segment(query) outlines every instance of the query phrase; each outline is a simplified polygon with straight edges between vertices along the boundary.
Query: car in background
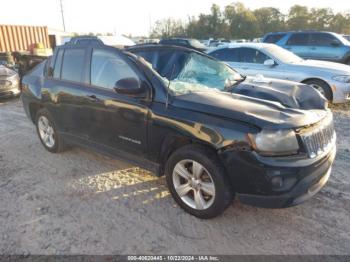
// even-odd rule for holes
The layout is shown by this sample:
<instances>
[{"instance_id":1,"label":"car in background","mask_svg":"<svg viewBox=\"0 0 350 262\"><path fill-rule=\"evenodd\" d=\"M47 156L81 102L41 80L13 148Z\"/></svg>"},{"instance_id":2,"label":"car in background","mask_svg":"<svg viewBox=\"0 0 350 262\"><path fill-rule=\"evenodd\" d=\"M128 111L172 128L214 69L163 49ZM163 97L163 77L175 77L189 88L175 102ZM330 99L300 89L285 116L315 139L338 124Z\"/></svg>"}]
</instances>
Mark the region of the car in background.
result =
<instances>
[{"instance_id":1,"label":"car in background","mask_svg":"<svg viewBox=\"0 0 350 262\"><path fill-rule=\"evenodd\" d=\"M0 99L3 98L13 97L19 95L20 93L20 79L18 73L4 65L0 64Z\"/></svg>"},{"instance_id":2,"label":"car in background","mask_svg":"<svg viewBox=\"0 0 350 262\"><path fill-rule=\"evenodd\" d=\"M350 42L340 35L332 32L310 31L294 31L290 32L279 32L266 34L263 38L263 43L274 43L292 52L305 59L312 59L329 61L343 63L350 65Z\"/></svg>"},{"instance_id":3,"label":"car in background","mask_svg":"<svg viewBox=\"0 0 350 262\"><path fill-rule=\"evenodd\" d=\"M267 88L242 76L225 64L200 52L190 49L175 46L165 49L160 45L155 45L160 49L153 49L152 62L160 69L169 68L173 80L160 76L145 59L127 51L96 43L76 44L59 46L45 66L39 65L23 78L22 101L27 117L35 124L39 139L46 150L53 153L61 152L67 144L76 144L114 155L126 158L139 166L154 171L157 176L165 175L169 190L176 202L187 212L201 218L209 218L219 215L231 204L236 193L244 203L277 208L297 205L313 196L325 185L331 174L331 168L336 152L336 135L334 130L332 112L328 109L326 100L314 89L306 85L277 80Z\"/></svg>"},{"instance_id":4,"label":"car in background","mask_svg":"<svg viewBox=\"0 0 350 262\"><path fill-rule=\"evenodd\" d=\"M343 36L346 40L350 41L350 35L343 35Z\"/></svg>"},{"instance_id":5,"label":"car in background","mask_svg":"<svg viewBox=\"0 0 350 262\"><path fill-rule=\"evenodd\" d=\"M314 60L305 60L289 51L273 44L259 43L243 43L241 44L231 44L208 51L208 54L226 63L236 70L241 74L253 76L258 75L262 75L266 77L294 81L310 85L318 90L330 101L334 103L343 103L350 100L350 66L337 63Z\"/></svg>"},{"instance_id":6,"label":"car in background","mask_svg":"<svg viewBox=\"0 0 350 262\"><path fill-rule=\"evenodd\" d=\"M166 45L170 45L186 47L192 49L202 52L205 52L207 49L207 47L199 41L195 39L181 38L170 38L168 39L163 39L159 41L159 44Z\"/></svg>"}]
</instances>

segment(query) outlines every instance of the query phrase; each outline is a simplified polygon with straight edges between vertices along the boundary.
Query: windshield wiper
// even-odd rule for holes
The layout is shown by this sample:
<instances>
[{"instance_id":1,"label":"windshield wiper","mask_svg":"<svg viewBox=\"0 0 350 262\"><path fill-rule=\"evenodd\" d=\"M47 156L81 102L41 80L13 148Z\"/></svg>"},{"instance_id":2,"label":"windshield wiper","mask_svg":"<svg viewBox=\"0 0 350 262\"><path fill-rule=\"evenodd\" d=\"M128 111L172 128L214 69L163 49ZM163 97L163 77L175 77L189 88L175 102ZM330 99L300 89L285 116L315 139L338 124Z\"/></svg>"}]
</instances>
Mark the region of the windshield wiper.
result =
<instances>
[{"instance_id":1,"label":"windshield wiper","mask_svg":"<svg viewBox=\"0 0 350 262\"><path fill-rule=\"evenodd\" d=\"M241 79L237 80L231 85L226 88L225 87L225 91L230 92L232 91L234 87L243 82L246 80L247 76L242 76Z\"/></svg>"}]
</instances>

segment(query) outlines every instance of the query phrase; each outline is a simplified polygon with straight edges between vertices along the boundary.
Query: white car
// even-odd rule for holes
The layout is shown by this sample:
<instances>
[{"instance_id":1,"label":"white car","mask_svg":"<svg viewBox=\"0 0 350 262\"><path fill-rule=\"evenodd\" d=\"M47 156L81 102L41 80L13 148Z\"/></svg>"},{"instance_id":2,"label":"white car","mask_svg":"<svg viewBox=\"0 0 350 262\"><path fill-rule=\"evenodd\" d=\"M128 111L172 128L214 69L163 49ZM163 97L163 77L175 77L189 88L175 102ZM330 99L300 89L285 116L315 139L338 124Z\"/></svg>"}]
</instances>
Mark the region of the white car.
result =
<instances>
[{"instance_id":1,"label":"white car","mask_svg":"<svg viewBox=\"0 0 350 262\"><path fill-rule=\"evenodd\" d=\"M319 90L328 100L334 103L342 103L350 100L350 66L338 63L313 60L305 60L298 56L274 44L258 43L241 43L239 44L231 44L210 50L208 54L220 60L225 62L241 74L250 76L263 75L264 77L295 81L307 84L312 86Z\"/></svg>"}]
</instances>

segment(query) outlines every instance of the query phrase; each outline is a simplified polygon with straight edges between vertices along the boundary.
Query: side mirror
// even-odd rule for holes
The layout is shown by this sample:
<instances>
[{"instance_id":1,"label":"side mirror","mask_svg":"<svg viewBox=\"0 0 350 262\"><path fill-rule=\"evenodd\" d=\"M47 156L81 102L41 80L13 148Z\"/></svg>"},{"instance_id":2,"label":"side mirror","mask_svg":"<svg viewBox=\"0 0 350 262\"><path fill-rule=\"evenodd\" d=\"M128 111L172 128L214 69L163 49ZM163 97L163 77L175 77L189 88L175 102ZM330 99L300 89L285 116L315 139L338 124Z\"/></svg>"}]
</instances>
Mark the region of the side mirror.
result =
<instances>
[{"instance_id":1,"label":"side mirror","mask_svg":"<svg viewBox=\"0 0 350 262\"><path fill-rule=\"evenodd\" d=\"M131 78L133 77L129 78L124 78L117 81L114 88L115 92L119 94L132 95L137 95L145 92L145 88L142 84L141 86L140 83L136 78Z\"/></svg>"},{"instance_id":2,"label":"side mirror","mask_svg":"<svg viewBox=\"0 0 350 262\"><path fill-rule=\"evenodd\" d=\"M271 67L275 66L276 64L274 60L272 59L268 59L266 60L265 60L263 64L266 66Z\"/></svg>"}]
</instances>

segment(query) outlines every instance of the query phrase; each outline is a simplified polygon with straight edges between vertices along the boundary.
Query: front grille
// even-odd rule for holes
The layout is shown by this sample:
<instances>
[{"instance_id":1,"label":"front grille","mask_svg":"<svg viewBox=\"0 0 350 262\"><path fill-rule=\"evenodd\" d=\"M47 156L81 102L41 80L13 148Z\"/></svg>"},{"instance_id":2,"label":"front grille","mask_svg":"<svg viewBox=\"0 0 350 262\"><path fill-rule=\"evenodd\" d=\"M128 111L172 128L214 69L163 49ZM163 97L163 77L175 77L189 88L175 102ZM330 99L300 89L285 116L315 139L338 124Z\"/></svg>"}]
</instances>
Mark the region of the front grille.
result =
<instances>
[{"instance_id":1,"label":"front grille","mask_svg":"<svg viewBox=\"0 0 350 262\"><path fill-rule=\"evenodd\" d=\"M335 131L334 129L333 118L330 116L319 124L311 128L309 128L301 132L300 135L302 141L306 152L310 158L314 158L319 155L327 151L334 145L336 137Z\"/></svg>"}]
</instances>

